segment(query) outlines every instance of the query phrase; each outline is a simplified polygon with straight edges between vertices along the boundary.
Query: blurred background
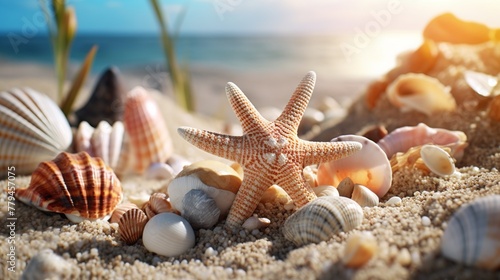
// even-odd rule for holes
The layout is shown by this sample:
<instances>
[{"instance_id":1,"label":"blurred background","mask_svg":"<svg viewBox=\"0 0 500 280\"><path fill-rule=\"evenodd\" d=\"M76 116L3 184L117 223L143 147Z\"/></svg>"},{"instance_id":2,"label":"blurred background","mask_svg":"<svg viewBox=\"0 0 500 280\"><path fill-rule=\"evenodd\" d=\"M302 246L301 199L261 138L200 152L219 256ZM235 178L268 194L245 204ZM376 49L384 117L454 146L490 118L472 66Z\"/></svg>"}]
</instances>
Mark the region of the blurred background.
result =
<instances>
[{"instance_id":1,"label":"blurred background","mask_svg":"<svg viewBox=\"0 0 500 280\"><path fill-rule=\"evenodd\" d=\"M220 107L227 106L223 89L228 80L236 83L258 107L269 106L283 107L301 77L309 70L317 71L318 79L313 101L318 103L323 96L333 96L343 104L362 93L368 82L381 76L395 65L397 55L404 51L417 48L421 42L421 32L429 20L443 12L451 12L462 19L481 22L499 28L498 3L491 0L422 0L418 1L372 0L345 1L335 0L284 1L268 0L179 0L163 1L159 3L174 39L176 56L180 65L187 65L198 112L216 116ZM100 73L110 66L118 66L129 87L140 85L158 89L169 94L168 78L165 68L165 57L161 45L159 25L150 1L142 0L68 0L66 4L75 8L78 30L71 47L68 79L72 76L93 44L99 45L87 87L91 87ZM28 84L30 79L56 79L52 69L53 53L45 18L38 0L0 0L0 79L19 80L21 75ZM4 82L0 86L4 87L12 84ZM26 67L22 70L16 71L17 67Z\"/></svg>"}]
</instances>

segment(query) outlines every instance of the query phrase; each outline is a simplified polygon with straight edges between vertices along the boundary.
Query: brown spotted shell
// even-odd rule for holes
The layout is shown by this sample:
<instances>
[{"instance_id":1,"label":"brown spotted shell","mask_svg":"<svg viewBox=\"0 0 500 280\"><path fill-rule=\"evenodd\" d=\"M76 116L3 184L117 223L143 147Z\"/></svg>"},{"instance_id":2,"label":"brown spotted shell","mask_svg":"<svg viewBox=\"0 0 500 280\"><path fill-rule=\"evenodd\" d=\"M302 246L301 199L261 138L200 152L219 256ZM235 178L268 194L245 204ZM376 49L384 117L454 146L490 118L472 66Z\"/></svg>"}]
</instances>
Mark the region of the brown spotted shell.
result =
<instances>
[{"instance_id":1,"label":"brown spotted shell","mask_svg":"<svg viewBox=\"0 0 500 280\"><path fill-rule=\"evenodd\" d=\"M126 244L131 245L137 242L142 236L145 226L149 219L143 211L137 208L132 208L125 212L120 219L118 223L119 227L119 233L121 238Z\"/></svg>"},{"instance_id":2,"label":"brown spotted shell","mask_svg":"<svg viewBox=\"0 0 500 280\"><path fill-rule=\"evenodd\" d=\"M79 222L85 219L93 220L98 219L108 219L115 208L122 199L122 188L119 180L111 169L99 158L92 158L85 152L81 152L77 154L62 152L53 160L40 163L36 170L33 172L30 184L28 188L20 189L16 191L16 198L27 204L33 205L41 210L65 214L72 222Z\"/></svg>"},{"instance_id":3,"label":"brown spotted shell","mask_svg":"<svg viewBox=\"0 0 500 280\"><path fill-rule=\"evenodd\" d=\"M128 202L124 203L122 203L117 206L113 212L110 218L109 222L112 223L118 223L120 219L123 215L126 212L131 209L138 208L138 207L136 204Z\"/></svg>"}]
</instances>

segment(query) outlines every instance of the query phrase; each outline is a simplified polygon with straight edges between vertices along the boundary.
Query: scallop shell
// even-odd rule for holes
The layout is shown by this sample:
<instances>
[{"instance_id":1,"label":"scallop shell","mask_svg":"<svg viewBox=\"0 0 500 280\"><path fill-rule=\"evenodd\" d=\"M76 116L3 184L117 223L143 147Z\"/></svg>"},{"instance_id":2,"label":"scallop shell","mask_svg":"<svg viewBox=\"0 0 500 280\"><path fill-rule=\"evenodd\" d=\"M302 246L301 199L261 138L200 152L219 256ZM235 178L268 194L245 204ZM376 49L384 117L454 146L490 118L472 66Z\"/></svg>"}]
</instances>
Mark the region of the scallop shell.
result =
<instances>
[{"instance_id":1,"label":"scallop shell","mask_svg":"<svg viewBox=\"0 0 500 280\"><path fill-rule=\"evenodd\" d=\"M324 196L318 198L303 206L288 218L285 222L282 229L285 238L293 242L298 246L329 240L333 236L341 232L347 232L357 227L362 223L363 215L363 210L357 203L350 199L343 197Z\"/></svg>"},{"instance_id":2,"label":"scallop shell","mask_svg":"<svg viewBox=\"0 0 500 280\"><path fill-rule=\"evenodd\" d=\"M72 134L70 126L62 112L54 102L47 96L29 88L21 89L14 88L13 90L0 92L0 168L6 171L8 166L14 166L16 169L16 174L29 174L34 171L40 162L50 160L69 147L72 141Z\"/></svg>"},{"instance_id":3,"label":"scallop shell","mask_svg":"<svg viewBox=\"0 0 500 280\"><path fill-rule=\"evenodd\" d=\"M500 195L493 195L477 199L467 205L463 205L450 219L442 237L441 246L441 252L445 257L457 262L468 265L489 269L500 269Z\"/></svg>"},{"instance_id":4,"label":"scallop shell","mask_svg":"<svg viewBox=\"0 0 500 280\"><path fill-rule=\"evenodd\" d=\"M372 207L377 206L379 202L379 198L376 194L366 187L362 185L356 184L355 183L353 190L352 196L351 199L355 201L362 207Z\"/></svg>"},{"instance_id":5,"label":"scallop shell","mask_svg":"<svg viewBox=\"0 0 500 280\"><path fill-rule=\"evenodd\" d=\"M432 128L423 123L420 123L416 126L407 126L396 129L383 138L377 143L387 155L388 159L398 152L406 152L409 148L426 144L433 144L451 148L452 156L458 160L462 158L464 150L467 146L467 136L461 131L455 131L439 128Z\"/></svg>"},{"instance_id":6,"label":"scallop shell","mask_svg":"<svg viewBox=\"0 0 500 280\"><path fill-rule=\"evenodd\" d=\"M347 267L356 268L362 267L364 265L375 255L378 250L377 242L374 236L369 232L357 232L350 235L347 240L344 250L342 261Z\"/></svg>"},{"instance_id":7,"label":"scallop shell","mask_svg":"<svg viewBox=\"0 0 500 280\"><path fill-rule=\"evenodd\" d=\"M337 186L344 178L348 177L356 184L361 184L367 187L380 197L384 196L390 188L392 180L392 173L390 163L382 149L374 142L364 137L355 135L346 135L332 139L332 142L339 141L355 141L361 143L363 146L361 150L351 156L338 160L320 164L317 176L319 185L330 185Z\"/></svg>"},{"instance_id":8,"label":"scallop shell","mask_svg":"<svg viewBox=\"0 0 500 280\"><path fill-rule=\"evenodd\" d=\"M122 190L120 182L112 170L99 158L92 158L85 152L74 154L63 152L56 157L53 161L42 162L33 173L30 184L28 188L20 189L16 191L16 198L27 204L33 205L41 210L65 214L72 222L79 222L85 219L93 220L100 219L107 220L115 208L122 199Z\"/></svg>"},{"instance_id":9,"label":"scallop shell","mask_svg":"<svg viewBox=\"0 0 500 280\"><path fill-rule=\"evenodd\" d=\"M172 142L162 115L156 103L142 87L136 87L129 92L125 103L124 122L126 132L130 140L131 151L134 156L131 161L133 164L133 170L141 174L153 163L158 162L164 162L169 158L173 151Z\"/></svg>"},{"instance_id":10,"label":"scallop shell","mask_svg":"<svg viewBox=\"0 0 500 280\"><path fill-rule=\"evenodd\" d=\"M79 125L74 138L74 148L76 152L83 152L81 151L87 152L90 156L91 154L92 156L93 152L91 141L92 136L95 130L88 122L84 121L82 121Z\"/></svg>"},{"instance_id":11,"label":"scallop shell","mask_svg":"<svg viewBox=\"0 0 500 280\"><path fill-rule=\"evenodd\" d=\"M160 213L169 212L177 212L172 206L169 199L167 195L163 193L153 193L150 197L148 202L144 204L142 208L149 218L151 218L156 215Z\"/></svg>"},{"instance_id":12,"label":"scallop shell","mask_svg":"<svg viewBox=\"0 0 500 280\"><path fill-rule=\"evenodd\" d=\"M210 228L216 224L219 220L221 212L216 203L214 199L207 195L203 190L197 189L192 189L184 196L182 201L183 207L181 211L181 215L189 222L192 227L196 229L203 228Z\"/></svg>"},{"instance_id":13,"label":"scallop shell","mask_svg":"<svg viewBox=\"0 0 500 280\"><path fill-rule=\"evenodd\" d=\"M425 145L421 147L420 153L421 157L426 166L434 173L440 176L446 176L451 175L455 173L455 167L454 160L446 151L439 147L435 145Z\"/></svg>"},{"instance_id":14,"label":"scallop shell","mask_svg":"<svg viewBox=\"0 0 500 280\"><path fill-rule=\"evenodd\" d=\"M172 213L162 213L155 216L148 221L143 232L143 243L147 250L163 256L174 257L182 254L194 246L195 242L195 234L190 224L182 217Z\"/></svg>"},{"instance_id":15,"label":"scallop shell","mask_svg":"<svg viewBox=\"0 0 500 280\"><path fill-rule=\"evenodd\" d=\"M402 109L403 110L410 110L412 109L423 113L429 116L436 112L447 111L454 111L456 108L456 102L450 92L450 88L443 85L436 79L423 74L418 74L410 73L401 75L388 86L387 91L387 95L389 100L393 105Z\"/></svg>"},{"instance_id":16,"label":"scallop shell","mask_svg":"<svg viewBox=\"0 0 500 280\"><path fill-rule=\"evenodd\" d=\"M117 206L113 212L111 217L109 221L111 223L118 223L123 214L128 211L128 210L137 208L138 210L138 206L136 204L128 202L124 203L122 203Z\"/></svg>"},{"instance_id":17,"label":"scallop shell","mask_svg":"<svg viewBox=\"0 0 500 280\"><path fill-rule=\"evenodd\" d=\"M145 226L148 221L148 218L145 213L141 210L137 208L132 208L124 213L120 219L118 223L119 227L119 233L121 238L127 245L131 245L137 242L141 237L143 233Z\"/></svg>"}]
</instances>

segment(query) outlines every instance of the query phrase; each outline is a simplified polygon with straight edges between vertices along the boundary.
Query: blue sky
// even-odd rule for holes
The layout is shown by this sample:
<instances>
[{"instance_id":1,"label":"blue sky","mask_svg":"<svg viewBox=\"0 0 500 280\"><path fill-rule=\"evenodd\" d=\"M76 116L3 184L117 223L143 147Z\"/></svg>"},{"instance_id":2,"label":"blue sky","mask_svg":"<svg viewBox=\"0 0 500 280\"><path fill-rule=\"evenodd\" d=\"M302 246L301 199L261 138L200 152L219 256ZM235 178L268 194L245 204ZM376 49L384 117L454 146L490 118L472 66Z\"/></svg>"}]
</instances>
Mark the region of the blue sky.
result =
<instances>
[{"instance_id":1,"label":"blue sky","mask_svg":"<svg viewBox=\"0 0 500 280\"><path fill-rule=\"evenodd\" d=\"M185 14L180 33L223 34L275 33L288 34L301 33L311 34L352 33L355 28L364 28L366 24L374 19L373 14L388 9L388 5L399 5L400 12L392 15L385 30L421 30L430 19L439 13L450 11L465 19L483 22L491 26L500 27L500 19L498 12L499 2L495 0L421 0L417 1L391 0L360 0L354 1L332 0L191 0L160 0L163 9L168 16L171 24L183 10ZM67 4L75 7L78 20L78 31L84 33L90 32L153 33L157 32L158 28L149 0L68 0ZM31 24L44 33L45 27L38 0L0 0L0 32L19 32Z\"/></svg>"}]
</instances>

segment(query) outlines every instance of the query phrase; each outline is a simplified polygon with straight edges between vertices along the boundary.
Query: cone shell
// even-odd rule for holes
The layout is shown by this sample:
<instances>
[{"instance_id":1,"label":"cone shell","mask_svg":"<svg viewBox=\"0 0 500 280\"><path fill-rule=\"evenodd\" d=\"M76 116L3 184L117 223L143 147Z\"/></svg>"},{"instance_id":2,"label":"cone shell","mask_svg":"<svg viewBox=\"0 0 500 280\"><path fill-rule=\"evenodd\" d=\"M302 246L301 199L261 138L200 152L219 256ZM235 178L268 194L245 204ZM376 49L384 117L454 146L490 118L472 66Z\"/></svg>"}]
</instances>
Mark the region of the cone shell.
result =
<instances>
[{"instance_id":1,"label":"cone shell","mask_svg":"<svg viewBox=\"0 0 500 280\"><path fill-rule=\"evenodd\" d=\"M322 241L326 241L336 234L349 231L357 227L362 223L363 215L363 210L357 203L350 199L343 197L324 196L316 199L302 207L289 217L285 222L282 229L285 238L293 242L298 246L305 245L311 243L318 243Z\"/></svg>"},{"instance_id":2,"label":"cone shell","mask_svg":"<svg viewBox=\"0 0 500 280\"><path fill-rule=\"evenodd\" d=\"M362 185L356 184L355 183L353 190L352 196L352 200L356 201L361 207L372 207L377 206L379 202L379 198L376 194L366 187Z\"/></svg>"},{"instance_id":3,"label":"cone shell","mask_svg":"<svg viewBox=\"0 0 500 280\"><path fill-rule=\"evenodd\" d=\"M389 85L387 89L387 95L389 100L393 105L402 109L403 110L415 110L430 116L434 113L444 111L454 111L456 108L456 102L450 92L450 88L443 85L436 79L423 74L408 73L400 76Z\"/></svg>"},{"instance_id":4,"label":"cone shell","mask_svg":"<svg viewBox=\"0 0 500 280\"><path fill-rule=\"evenodd\" d=\"M79 222L85 219L93 220L98 219L107 219L122 199L122 190L120 182L112 170L104 164L101 158L92 158L85 152L74 154L63 152L56 157L53 161L42 162L33 173L29 187L24 189L20 189L16 191L16 198L27 204L32 205L42 210L65 214L72 222Z\"/></svg>"},{"instance_id":5,"label":"cone shell","mask_svg":"<svg viewBox=\"0 0 500 280\"><path fill-rule=\"evenodd\" d=\"M463 206L452 216L442 237L441 248L441 252L445 257L462 264L488 269L500 269L500 195L493 195L477 199L471 203Z\"/></svg>"},{"instance_id":6,"label":"cone shell","mask_svg":"<svg viewBox=\"0 0 500 280\"><path fill-rule=\"evenodd\" d=\"M50 98L43 94L35 91L29 88L21 89L15 88L9 91L0 92L0 168L6 171L8 166L15 166L16 170L16 174L29 174L34 171L40 162L50 160L69 147L72 141L72 133L69 124L62 112L58 107Z\"/></svg>"},{"instance_id":7,"label":"cone shell","mask_svg":"<svg viewBox=\"0 0 500 280\"><path fill-rule=\"evenodd\" d=\"M133 170L141 174L153 163L158 162L164 162L171 156L173 148L172 142L162 115L156 103L143 87L136 87L128 93L125 105L124 122L126 132L130 140L130 146L134 156L131 160L133 165Z\"/></svg>"},{"instance_id":8,"label":"cone shell","mask_svg":"<svg viewBox=\"0 0 500 280\"><path fill-rule=\"evenodd\" d=\"M133 208L125 212L118 222L119 226L119 233L121 238L126 244L131 245L137 242L141 237L143 233L146 224L148 220L148 218L145 213L141 210L137 208Z\"/></svg>"},{"instance_id":9,"label":"cone shell","mask_svg":"<svg viewBox=\"0 0 500 280\"><path fill-rule=\"evenodd\" d=\"M151 219L147 223L143 233L143 243L147 250L163 256L174 257L182 254L194 246L195 242L195 235L193 230L189 223L182 217L171 213L162 213L155 216Z\"/></svg>"},{"instance_id":10,"label":"cone shell","mask_svg":"<svg viewBox=\"0 0 500 280\"><path fill-rule=\"evenodd\" d=\"M385 154L376 143L364 137L355 135L346 135L332 139L332 142L339 141L355 141L361 143L363 146L361 150L351 156L338 160L319 164L317 179L319 185L329 185L338 186L342 180L348 177L356 184L361 184L367 187L380 197L384 196L390 188L392 180L392 173L390 163Z\"/></svg>"}]
</instances>

